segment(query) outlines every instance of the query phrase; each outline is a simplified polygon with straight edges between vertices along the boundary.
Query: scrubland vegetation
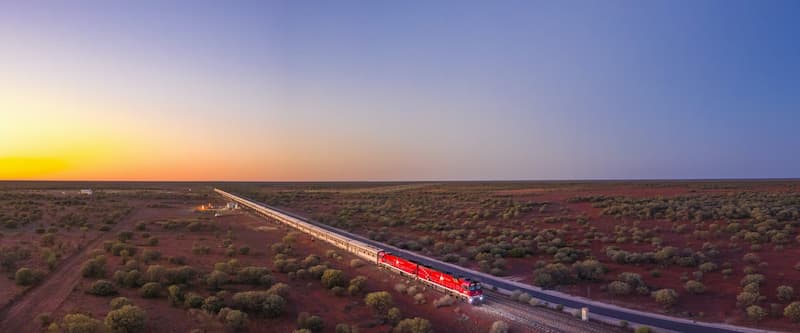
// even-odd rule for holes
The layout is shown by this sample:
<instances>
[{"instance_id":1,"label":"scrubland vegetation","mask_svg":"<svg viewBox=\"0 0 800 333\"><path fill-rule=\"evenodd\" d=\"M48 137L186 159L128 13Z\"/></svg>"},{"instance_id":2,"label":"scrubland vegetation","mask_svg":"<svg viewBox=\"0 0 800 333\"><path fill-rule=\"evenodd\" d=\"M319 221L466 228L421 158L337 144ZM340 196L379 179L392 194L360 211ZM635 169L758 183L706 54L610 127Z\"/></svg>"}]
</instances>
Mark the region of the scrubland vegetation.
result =
<instances>
[{"instance_id":1,"label":"scrubland vegetation","mask_svg":"<svg viewBox=\"0 0 800 333\"><path fill-rule=\"evenodd\" d=\"M499 276L512 276L532 284L641 308L705 320L727 320L733 312L746 325L791 325L797 299L794 291L800 278L800 261L790 259L800 253L800 196L796 182L773 182L559 183L275 184L231 189L263 202L304 214L318 221L367 236L373 239Z\"/></svg>"}]
</instances>

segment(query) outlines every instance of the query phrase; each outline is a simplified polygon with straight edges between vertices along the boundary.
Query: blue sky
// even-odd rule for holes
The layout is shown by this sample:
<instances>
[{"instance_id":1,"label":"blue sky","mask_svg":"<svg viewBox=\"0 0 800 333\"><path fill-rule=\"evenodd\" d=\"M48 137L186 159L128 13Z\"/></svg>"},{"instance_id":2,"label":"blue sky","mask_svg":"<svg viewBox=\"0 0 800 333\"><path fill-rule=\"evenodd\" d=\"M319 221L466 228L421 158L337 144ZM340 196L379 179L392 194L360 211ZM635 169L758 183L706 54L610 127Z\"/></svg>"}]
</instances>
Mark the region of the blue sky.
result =
<instances>
[{"instance_id":1,"label":"blue sky","mask_svg":"<svg viewBox=\"0 0 800 333\"><path fill-rule=\"evenodd\" d=\"M120 126L129 139L154 138L150 146L132 148L125 142L120 150L155 151L165 164L182 169L210 150L228 165L195 169L188 177L177 174L142 173L137 179L338 180L471 179L740 178L800 177L800 136L796 132L800 118L800 42L799 4L791 1L629 1L377 2L373 1L201 2L144 2L116 3L84 1L78 3L6 2L0 5L0 36L5 42L0 64L8 70L0 86L8 91L25 88L28 94L77 101L107 116L97 127ZM25 99L4 109L3 116L23 112L71 113L81 111L54 106L31 112ZM96 178L79 168L49 177ZM131 171L121 167L101 178L122 179ZM128 154L131 161L148 158L143 154Z\"/></svg>"}]
</instances>

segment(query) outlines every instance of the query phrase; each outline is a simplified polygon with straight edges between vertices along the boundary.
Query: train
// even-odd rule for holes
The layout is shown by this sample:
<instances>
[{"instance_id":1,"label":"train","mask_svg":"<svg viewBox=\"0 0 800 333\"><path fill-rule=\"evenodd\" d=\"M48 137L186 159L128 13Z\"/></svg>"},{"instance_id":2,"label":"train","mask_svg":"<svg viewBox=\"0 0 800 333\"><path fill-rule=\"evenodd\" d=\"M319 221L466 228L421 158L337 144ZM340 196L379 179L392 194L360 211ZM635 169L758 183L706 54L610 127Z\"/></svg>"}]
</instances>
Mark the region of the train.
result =
<instances>
[{"instance_id":1,"label":"train","mask_svg":"<svg viewBox=\"0 0 800 333\"><path fill-rule=\"evenodd\" d=\"M478 304L482 303L484 299L482 287L480 282L467 278L455 276L448 272L442 272L431 267L421 265L411 260L406 259L386 251L378 251L378 257L377 264L400 272L401 274L410 276L421 282L431 285L438 289L442 289L447 293L456 296L465 300L471 304Z\"/></svg>"},{"instance_id":2,"label":"train","mask_svg":"<svg viewBox=\"0 0 800 333\"><path fill-rule=\"evenodd\" d=\"M234 195L218 189L213 190L220 195L254 211L258 214L278 221L316 238L327 242L381 267L394 271L428 285L474 305L482 303L484 299L483 290L479 281L454 275L448 272L444 272L428 266L423 265L402 257L384 249L357 240L348 232L328 226L310 223L291 213L275 208L266 206L240 196Z\"/></svg>"}]
</instances>

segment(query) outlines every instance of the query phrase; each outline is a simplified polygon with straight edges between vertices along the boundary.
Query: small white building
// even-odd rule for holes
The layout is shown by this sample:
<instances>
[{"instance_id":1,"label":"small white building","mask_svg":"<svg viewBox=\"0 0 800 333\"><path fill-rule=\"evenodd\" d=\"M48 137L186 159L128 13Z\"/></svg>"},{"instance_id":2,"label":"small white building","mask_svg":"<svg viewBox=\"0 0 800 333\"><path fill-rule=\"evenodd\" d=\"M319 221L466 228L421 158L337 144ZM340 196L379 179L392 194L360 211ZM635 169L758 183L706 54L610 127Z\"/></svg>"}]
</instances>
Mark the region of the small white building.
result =
<instances>
[{"instance_id":1,"label":"small white building","mask_svg":"<svg viewBox=\"0 0 800 333\"><path fill-rule=\"evenodd\" d=\"M90 189L82 189L78 192L82 195L92 195L93 193L94 192Z\"/></svg>"}]
</instances>

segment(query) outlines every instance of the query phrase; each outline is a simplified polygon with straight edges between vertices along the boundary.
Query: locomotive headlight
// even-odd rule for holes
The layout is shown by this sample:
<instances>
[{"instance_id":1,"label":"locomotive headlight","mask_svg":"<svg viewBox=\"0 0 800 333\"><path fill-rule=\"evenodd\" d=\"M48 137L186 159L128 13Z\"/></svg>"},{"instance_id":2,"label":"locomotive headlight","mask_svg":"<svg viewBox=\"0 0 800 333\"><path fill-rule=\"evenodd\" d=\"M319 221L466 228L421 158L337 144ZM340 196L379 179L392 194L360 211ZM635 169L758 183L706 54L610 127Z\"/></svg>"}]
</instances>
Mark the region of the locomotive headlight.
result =
<instances>
[{"instance_id":1,"label":"locomotive headlight","mask_svg":"<svg viewBox=\"0 0 800 333\"><path fill-rule=\"evenodd\" d=\"M480 301L483 301L484 300L484 296L482 294L480 297Z\"/></svg>"}]
</instances>

